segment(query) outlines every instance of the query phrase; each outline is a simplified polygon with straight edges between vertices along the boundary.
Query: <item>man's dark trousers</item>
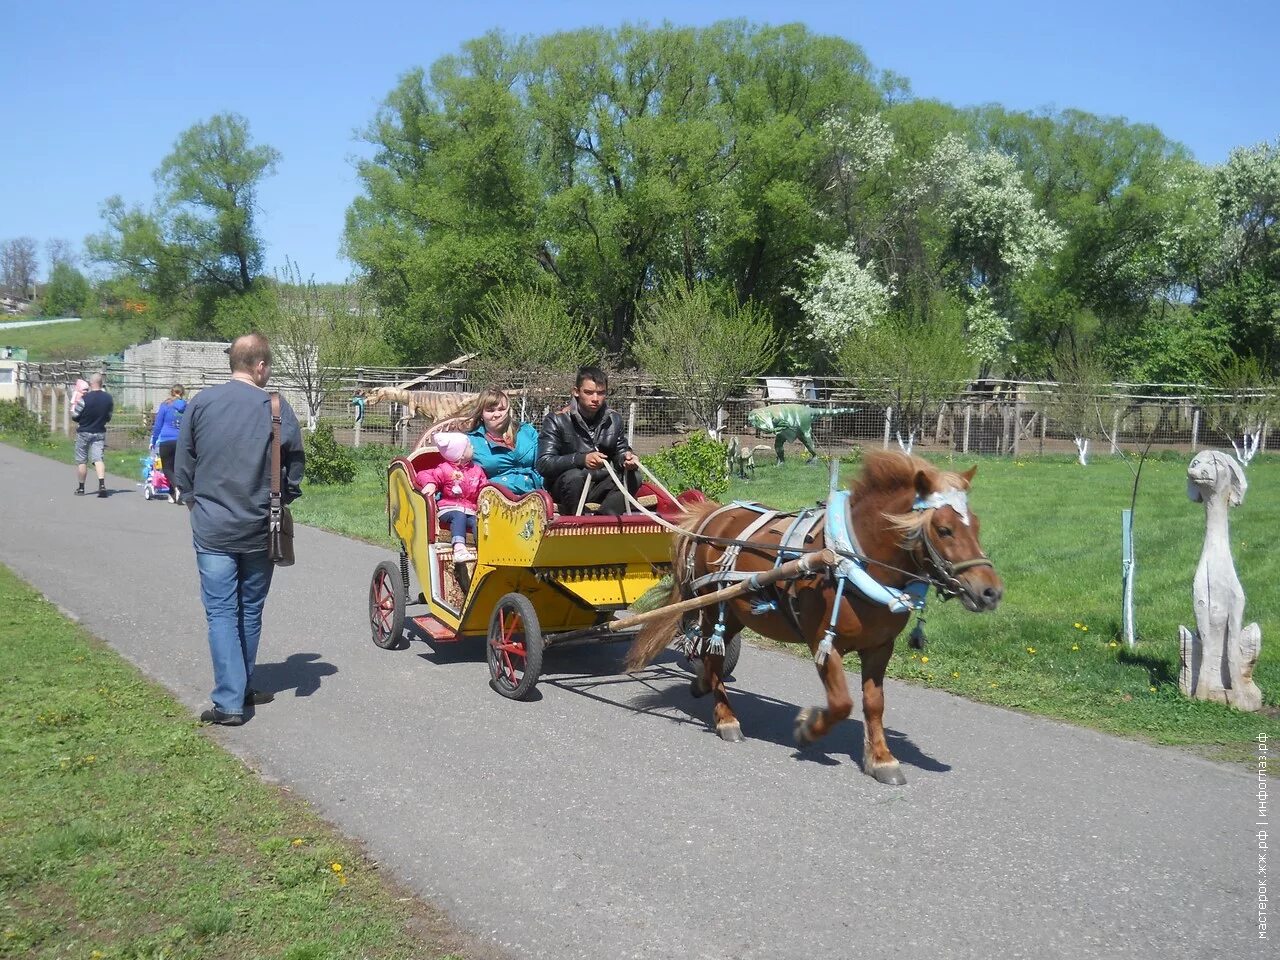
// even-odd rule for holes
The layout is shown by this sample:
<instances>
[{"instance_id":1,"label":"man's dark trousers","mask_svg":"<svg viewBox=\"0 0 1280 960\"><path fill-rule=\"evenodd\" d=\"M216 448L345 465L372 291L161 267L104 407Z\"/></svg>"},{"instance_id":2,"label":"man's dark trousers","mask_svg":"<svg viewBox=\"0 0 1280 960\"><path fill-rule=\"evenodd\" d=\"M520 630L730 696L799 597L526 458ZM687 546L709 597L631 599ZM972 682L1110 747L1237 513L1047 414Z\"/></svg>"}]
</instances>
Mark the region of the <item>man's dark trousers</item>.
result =
<instances>
[{"instance_id":1,"label":"man's dark trousers","mask_svg":"<svg viewBox=\"0 0 1280 960\"><path fill-rule=\"evenodd\" d=\"M550 492L561 515L571 515L575 513L582 495L583 484L591 474L591 488L586 497L586 503L597 503L601 506L594 512L598 515L621 515L629 510L624 496L603 468L592 471L582 468L572 468L562 473L552 482ZM634 496L638 488L638 482L635 471L630 470L617 471L626 484L629 492Z\"/></svg>"}]
</instances>

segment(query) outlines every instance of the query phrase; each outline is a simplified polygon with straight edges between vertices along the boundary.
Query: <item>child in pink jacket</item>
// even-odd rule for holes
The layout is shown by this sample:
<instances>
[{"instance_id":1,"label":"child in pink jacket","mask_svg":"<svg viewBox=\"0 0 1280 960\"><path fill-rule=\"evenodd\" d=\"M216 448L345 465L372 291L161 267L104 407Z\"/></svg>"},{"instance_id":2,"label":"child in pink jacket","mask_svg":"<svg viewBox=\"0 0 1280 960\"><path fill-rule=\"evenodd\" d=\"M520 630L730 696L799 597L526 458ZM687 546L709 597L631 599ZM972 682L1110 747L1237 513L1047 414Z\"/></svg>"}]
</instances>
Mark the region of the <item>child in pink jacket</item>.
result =
<instances>
[{"instance_id":1,"label":"child in pink jacket","mask_svg":"<svg viewBox=\"0 0 1280 960\"><path fill-rule=\"evenodd\" d=\"M453 559L455 563L469 562L476 559L474 552L467 548L465 541L466 534L476 532L476 508L478 492L487 479L483 469L471 461L472 446L469 439L464 433L440 432L432 438L444 461L435 467L417 471L416 478L425 495L430 496L439 493L437 508L440 521L450 526L453 548Z\"/></svg>"}]
</instances>

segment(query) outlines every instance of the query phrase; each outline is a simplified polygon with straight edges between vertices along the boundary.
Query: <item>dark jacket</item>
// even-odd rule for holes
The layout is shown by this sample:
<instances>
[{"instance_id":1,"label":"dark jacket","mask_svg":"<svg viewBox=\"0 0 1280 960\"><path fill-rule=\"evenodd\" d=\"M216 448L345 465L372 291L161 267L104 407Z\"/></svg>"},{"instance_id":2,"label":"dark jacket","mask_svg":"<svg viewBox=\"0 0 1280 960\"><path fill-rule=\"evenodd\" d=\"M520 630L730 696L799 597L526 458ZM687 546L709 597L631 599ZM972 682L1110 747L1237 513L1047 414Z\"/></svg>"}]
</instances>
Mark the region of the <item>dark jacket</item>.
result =
<instances>
[{"instance_id":1,"label":"dark jacket","mask_svg":"<svg viewBox=\"0 0 1280 960\"><path fill-rule=\"evenodd\" d=\"M198 550L225 553L249 553L266 551L271 479L270 470L273 433L269 392L236 379L200 391L187 406L182 419L171 480L179 489L181 502L194 504L189 518ZM300 496L305 463L303 443L298 422L289 404L281 397L281 492L285 504Z\"/></svg>"},{"instance_id":2,"label":"dark jacket","mask_svg":"<svg viewBox=\"0 0 1280 960\"><path fill-rule=\"evenodd\" d=\"M606 455L616 470L622 471L624 455L630 450L621 416L606 405L602 408L593 424L588 424L579 412L576 400L572 400L569 405L559 412L547 415L540 432L536 467L550 485L558 476L570 469L585 468L586 453L597 451Z\"/></svg>"},{"instance_id":3,"label":"dark jacket","mask_svg":"<svg viewBox=\"0 0 1280 960\"><path fill-rule=\"evenodd\" d=\"M104 390L99 389L86 392L82 401L83 405L77 421L78 425L77 432L88 434L105 433L113 412L114 403L112 397Z\"/></svg>"}]
</instances>

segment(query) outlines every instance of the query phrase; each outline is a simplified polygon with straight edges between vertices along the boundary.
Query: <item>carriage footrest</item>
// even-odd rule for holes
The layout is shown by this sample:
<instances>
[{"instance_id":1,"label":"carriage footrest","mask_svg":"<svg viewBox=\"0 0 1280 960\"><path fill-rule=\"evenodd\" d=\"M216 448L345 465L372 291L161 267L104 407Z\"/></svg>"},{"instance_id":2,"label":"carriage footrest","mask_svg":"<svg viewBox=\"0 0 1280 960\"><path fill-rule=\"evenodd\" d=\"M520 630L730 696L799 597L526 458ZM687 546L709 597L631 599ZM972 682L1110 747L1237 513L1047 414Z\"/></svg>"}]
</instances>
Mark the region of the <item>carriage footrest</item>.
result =
<instances>
[{"instance_id":1,"label":"carriage footrest","mask_svg":"<svg viewBox=\"0 0 1280 960\"><path fill-rule=\"evenodd\" d=\"M455 631L431 615L423 615L411 618L415 626L434 640L438 642L456 642L459 638Z\"/></svg>"}]
</instances>

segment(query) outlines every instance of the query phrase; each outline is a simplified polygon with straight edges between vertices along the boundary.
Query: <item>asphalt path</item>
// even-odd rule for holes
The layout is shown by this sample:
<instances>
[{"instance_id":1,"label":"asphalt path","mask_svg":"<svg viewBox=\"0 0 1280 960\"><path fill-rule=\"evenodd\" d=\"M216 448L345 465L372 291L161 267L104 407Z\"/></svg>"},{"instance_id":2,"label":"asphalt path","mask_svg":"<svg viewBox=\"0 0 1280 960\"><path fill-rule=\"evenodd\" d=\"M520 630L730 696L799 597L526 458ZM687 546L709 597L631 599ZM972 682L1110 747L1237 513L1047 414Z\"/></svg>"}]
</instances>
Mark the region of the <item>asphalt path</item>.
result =
<instances>
[{"instance_id":1,"label":"asphalt path","mask_svg":"<svg viewBox=\"0 0 1280 960\"><path fill-rule=\"evenodd\" d=\"M278 693L241 729L212 728L212 735L267 778L287 785L466 930L514 958L949 958L1232 958L1277 955L1257 935L1256 779L1250 771L893 682L886 691L888 736L909 780L905 787L882 786L860 772L861 722L852 718L817 747L797 752L789 733L797 708L821 701L821 687L808 661L748 647L730 689L747 742L723 744L708 727L710 700L693 700L673 658L638 676L620 674L621 645L551 651L537 700L517 704L490 691L481 647L413 645L388 652L371 645L366 618L368 577L389 551L300 526L296 566L279 572L268 603L256 684ZM210 669L186 510L143 498L133 479L109 478L112 496L75 498L72 468L0 444L0 559L196 711L208 705Z\"/></svg>"}]
</instances>

